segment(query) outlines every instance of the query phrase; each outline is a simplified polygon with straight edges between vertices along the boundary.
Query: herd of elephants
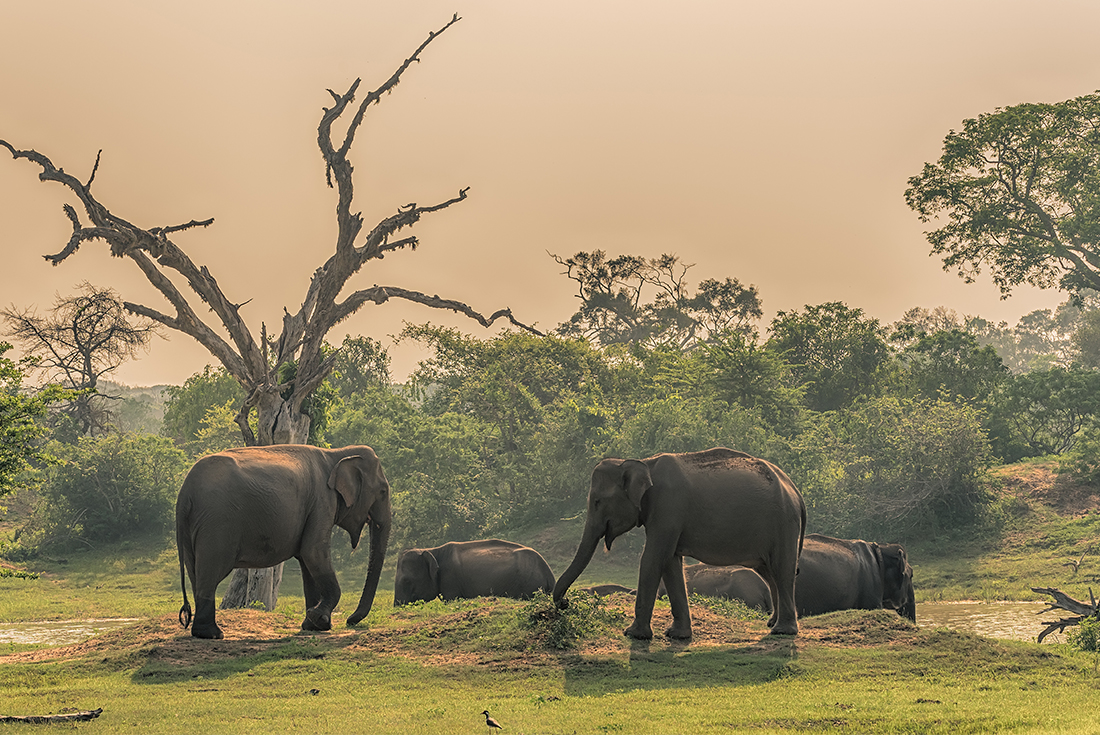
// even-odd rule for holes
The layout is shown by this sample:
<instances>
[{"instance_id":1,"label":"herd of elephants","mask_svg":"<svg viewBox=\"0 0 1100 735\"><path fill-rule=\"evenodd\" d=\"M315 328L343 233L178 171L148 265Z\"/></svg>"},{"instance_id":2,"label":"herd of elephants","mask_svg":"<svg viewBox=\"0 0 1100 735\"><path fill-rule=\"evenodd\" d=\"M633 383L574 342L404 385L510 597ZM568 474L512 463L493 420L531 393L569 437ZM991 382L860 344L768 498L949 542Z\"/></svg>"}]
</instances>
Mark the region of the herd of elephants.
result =
<instances>
[{"instance_id":1,"label":"herd of elephants","mask_svg":"<svg viewBox=\"0 0 1100 735\"><path fill-rule=\"evenodd\" d=\"M450 542L434 548L405 550L399 555L395 576L395 606L440 597L446 600L484 596L527 597L540 590L552 593L556 604L565 607L567 592L587 566L601 539L609 550L615 538L641 525L646 533L635 594L635 616L625 635L649 640L654 602L659 593L668 595L673 622L665 632L670 638L691 638L689 592L738 599L771 614L768 624L773 634L797 635L799 617L843 609L892 609L915 622L912 570L902 546L806 534L806 508L802 496L785 472L770 462L729 448L687 453L664 453L645 459L603 459L592 472L584 530L573 561L556 581L548 564L536 550L504 540ZM365 619L373 604L391 531L391 491L379 459L367 445L325 449L300 444L233 449L200 458L185 477L176 506L176 526L183 599L179 622L197 638L223 638L215 617L215 590L234 568L266 568L296 557L301 569L306 609L302 630L327 631L341 592L331 560L330 541L334 525L346 530L357 547L364 526L370 527L370 553L363 595L347 622L350 627ZM193 620L184 574L189 578L195 599ZM598 594L627 588L606 585L587 589ZM684 567L684 556L703 562Z\"/></svg>"}]
</instances>

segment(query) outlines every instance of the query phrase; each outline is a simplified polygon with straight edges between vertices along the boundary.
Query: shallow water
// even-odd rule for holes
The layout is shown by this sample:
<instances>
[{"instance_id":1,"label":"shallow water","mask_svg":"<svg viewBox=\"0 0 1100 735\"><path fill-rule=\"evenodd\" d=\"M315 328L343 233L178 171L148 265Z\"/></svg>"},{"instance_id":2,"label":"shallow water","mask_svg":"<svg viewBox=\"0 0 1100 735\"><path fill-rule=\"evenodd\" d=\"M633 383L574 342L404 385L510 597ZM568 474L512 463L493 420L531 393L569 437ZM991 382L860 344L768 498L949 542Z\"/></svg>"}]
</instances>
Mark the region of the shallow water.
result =
<instances>
[{"instance_id":1,"label":"shallow water","mask_svg":"<svg viewBox=\"0 0 1100 735\"><path fill-rule=\"evenodd\" d=\"M972 632L987 637L1031 641L1035 642L1039 633L1046 627L1041 621L1053 621L1070 614L1060 611L1038 614L1049 606L1041 602L986 602L938 602L918 603L916 607L918 624L922 627L944 627ZM1065 634L1053 633L1044 639L1044 643L1065 643Z\"/></svg>"},{"instance_id":2,"label":"shallow water","mask_svg":"<svg viewBox=\"0 0 1100 735\"><path fill-rule=\"evenodd\" d=\"M115 618L113 619L94 619L59 621L40 621L25 623L0 623L0 643L34 644L43 645L64 645L79 642L99 633L120 627L139 620L138 618Z\"/></svg>"}]
</instances>

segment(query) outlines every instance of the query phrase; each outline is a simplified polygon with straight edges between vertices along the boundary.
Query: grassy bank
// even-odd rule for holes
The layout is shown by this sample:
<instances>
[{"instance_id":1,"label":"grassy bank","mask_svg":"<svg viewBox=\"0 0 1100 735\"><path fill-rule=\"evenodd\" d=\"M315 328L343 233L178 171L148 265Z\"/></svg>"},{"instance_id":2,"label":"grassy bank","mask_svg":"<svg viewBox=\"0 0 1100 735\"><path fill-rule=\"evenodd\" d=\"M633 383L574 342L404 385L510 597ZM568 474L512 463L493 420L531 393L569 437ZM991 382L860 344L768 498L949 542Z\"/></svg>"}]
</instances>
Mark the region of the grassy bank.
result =
<instances>
[{"instance_id":1,"label":"grassy bank","mask_svg":"<svg viewBox=\"0 0 1100 735\"><path fill-rule=\"evenodd\" d=\"M309 636L298 632L304 604L294 564L289 564L278 609L272 614L247 609L219 613L227 640L196 641L178 627L179 571L174 549L152 539L118 548L81 552L19 565L43 573L40 579L0 578L0 622L134 616L140 622L68 647L0 646L0 714L23 715L104 708L99 720L73 726L91 732L368 732L455 733L483 731L486 708L512 733L806 732L1100 732L1100 712L1094 705L1100 685L1093 658L1056 645L996 641L944 629L917 629L891 612L849 612L804 619L798 638L768 637L763 623L735 609L692 606L695 636L690 643L629 641L620 634L633 612L630 597L613 596L600 616L587 622L574 649L546 629L554 614L549 603L482 600L391 608L393 557L365 627ZM1063 565L1100 538L1100 515L1088 490L1057 485L1046 466L1020 466L1003 475L999 520L980 533L907 540L919 599L1037 599L1030 586L1055 586L1085 600L1100 568L1100 558L1087 556L1077 572ZM580 582L634 583L640 539L621 539L610 554L599 553ZM580 531L576 521L515 537L541 550L557 573L567 565ZM357 599L366 557L357 551L341 564L345 614ZM661 631L670 622L667 604L658 602L653 629Z\"/></svg>"},{"instance_id":2,"label":"grassy bank","mask_svg":"<svg viewBox=\"0 0 1100 735\"><path fill-rule=\"evenodd\" d=\"M98 732L380 732L435 733L476 732L485 726L479 713L486 708L513 733L800 732L811 730L866 732L1083 732L1100 730L1100 713L1093 705L1100 683L1087 657L1031 644L992 641L948 630L920 631L888 612L837 613L805 620L799 638L768 637L762 622L740 620L694 606L695 637L691 643L626 641L613 623L598 627L573 650L556 650L530 626L532 605L512 601L482 600L372 613L365 630L305 636L297 633L298 615L243 610L223 613L226 641L196 641L181 632L171 615L163 615L73 646L22 652L0 658L0 688L4 693L3 713L22 714L103 708L103 716L79 729ZM613 598L608 607L626 617L631 601ZM656 623L668 623L668 609L661 607Z\"/></svg>"}]
</instances>

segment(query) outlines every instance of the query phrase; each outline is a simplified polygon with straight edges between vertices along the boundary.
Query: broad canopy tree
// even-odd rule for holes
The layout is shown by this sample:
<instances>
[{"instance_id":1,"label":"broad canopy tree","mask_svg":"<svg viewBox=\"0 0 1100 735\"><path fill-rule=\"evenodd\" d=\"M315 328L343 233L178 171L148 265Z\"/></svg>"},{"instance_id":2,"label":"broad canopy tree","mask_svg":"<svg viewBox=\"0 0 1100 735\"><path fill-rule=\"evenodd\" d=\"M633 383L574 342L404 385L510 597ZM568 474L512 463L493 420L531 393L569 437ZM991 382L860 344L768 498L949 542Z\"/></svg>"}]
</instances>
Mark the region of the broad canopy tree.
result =
<instances>
[{"instance_id":1,"label":"broad canopy tree","mask_svg":"<svg viewBox=\"0 0 1100 735\"><path fill-rule=\"evenodd\" d=\"M970 283L985 266L1004 295L1024 283L1044 288L1057 286L1073 294L1084 288L1100 290L1100 92L1053 104L1028 103L1000 109L963 122L962 131L951 131L944 140L943 153L937 163L926 163L921 174L910 178L905 201L926 223L940 217L942 226L927 233L933 254L943 256L945 270L954 269Z\"/></svg>"},{"instance_id":2,"label":"broad canopy tree","mask_svg":"<svg viewBox=\"0 0 1100 735\"><path fill-rule=\"evenodd\" d=\"M232 301L205 266L196 265L171 239L176 232L210 226L214 219L194 220L181 224L143 228L115 214L95 197L92 188L100 156L85 183L34 150L21 150L1 139L0 144L16 159L28 160L41 168L40 180L60 183L77 197L90 224L84 224L73 205L63 205L74 231L64 249L45 258L54 265L62 263L88 241L106 241L113 256L131 259L173 308L170 314L145 305L126 301L126 310L193 337L209 350L242 387L247 396L236 420L248 446L307 442L310 420L302 405L332 370L339 353L322 349L328 331L368 303L382 304L394 297L467 315L486 327L503 318L522 329L536 331L516 320L508 308L485 316L464 303L395 286L375 285L340 297L347 283L365 264L399 250L417 248L418 237L399 234L422 218L465 200L469 189L462 189L453 197L432 205L406 204L365 232L362 214L353 210L353 167L349 157L356 135L370 107L396 87L406 70L419 59L425 48L460 19L457 15L425 39L385 82L354 105L361 81L357 79L342 95L328 89L333 105L323 108L316 138L324 161L327 184L337 192L335 252L315 270L299 309L293 313L283 309L281 334L269 340L265 324L258 339L239 313L248 299ZM208 324L172 279L179 276L212 313L217 323ZM333 125L347 125L342 139L334 139ZM257 429L253 432L249 418L254 411Z\"/></svg>"},{"instance_id":3,"label":"broad canopy tree","mask_svg":"<svg viewBox=\"0 0 1100 735\"><path fill-rule=\"evenodd\" d=\"M608 258L604 250L590 252L579 252L568 259L550 254L556 262L566 268L564 275L577 283L581 308L557 330L565 336L584 337L602 346L617 344L666 345L685 350L716 341L725 334L736 333L746 336L756 336L755 323L763 314L756 286L744 286L735 278L702 280L693 296L685 277L692 265L681 263L678 256L668 254L652 259L629 255ZM644 301L650 293L654 294L651 302Z\"/></svg>"}]
</instances>

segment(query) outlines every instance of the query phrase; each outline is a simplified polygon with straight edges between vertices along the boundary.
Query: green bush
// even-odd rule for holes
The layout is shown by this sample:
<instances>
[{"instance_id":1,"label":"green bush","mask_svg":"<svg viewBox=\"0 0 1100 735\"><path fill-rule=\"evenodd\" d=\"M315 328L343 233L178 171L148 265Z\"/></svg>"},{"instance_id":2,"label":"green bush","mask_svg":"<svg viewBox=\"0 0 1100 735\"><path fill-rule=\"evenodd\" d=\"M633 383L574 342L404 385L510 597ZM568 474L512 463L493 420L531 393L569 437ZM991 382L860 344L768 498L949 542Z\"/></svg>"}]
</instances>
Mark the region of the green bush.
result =
<instances>
[{"instance_id":1,"label":"green bush","mask_svg":"<svg viewBox=\"0 0 1100 735\"><path fill-rule=\"evenodd\" d=\"M812 530L839 535L857 536L878 533L904 534L964 525L978 519L992 500L985 483L985 471L992 461L988 439L981 426L981 413L968 403L889 397L861 401L846 410L824 415L809 435L799 438L802 444L814 448L816 463L807 462L801 487L810 511Z\"/></svg>"},{"instance_id":2,"label":"green bush","mask_svg":"<svg viewBox=\"0 0 1100 735\"><path fill-rule=\"evenodd\" d=\"M1090 617L1082 620L1079 624L1068 631L1067 638L1070 644L1079 650L1096 654L1100 654L1100 619Z\"/></svg>"},{"instance_id":3,"label":"green bush","mask_svg":"<svg viewBox=\"0 0 1100 735\"><path fill-rule=\"evenodd\" d=\"M1073 448L1059 458L1056 472L1061 475L1067 475L1075 481L1084 484L1095 486L1100 485L1100 425L1094 420L1091 424L1081 431Z\"/></svg>"},{"instance_id":4,"label":"green bush","mask_svg":"<svg viewBox=\"0 0 1100 735\"><path fill-rule=\"evenodd\" d=\"M190 465L186 457L168 438L144 434L115 434L94 438L82 437L76 446L58 445L56 450L62 463L49 469L40 491L41 501L36 513L22 531L18 544L25 549L35 549L75 542L89 546L118 541L127 537L166 532L173 524L174 503L184 474Z\"/></svg>"},{"instance_id":5,"label":"green bush","mask_svg":"<svg viewBox=\"0 0 1100 735\"><path fill-rule=\"evenodd\" d=\"M568 605L563 609L558 608L551 597L545 593L537 593L530 602L521 609L521 614L526 621L526 626L533 631L532 639L538 645L559 650L573 648L580 640L596 637L622 625L625 621L624 614L605 608L601 596L589 593L574 593L567 596Z\"/></svg>"}]
</instances>

